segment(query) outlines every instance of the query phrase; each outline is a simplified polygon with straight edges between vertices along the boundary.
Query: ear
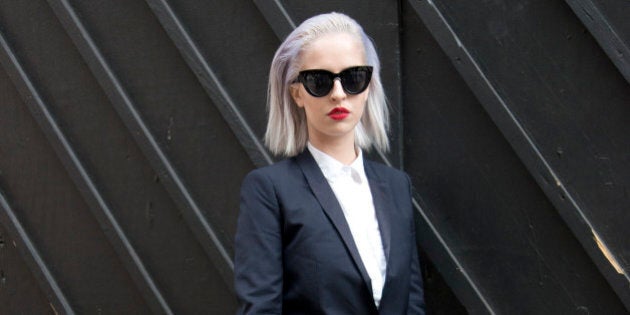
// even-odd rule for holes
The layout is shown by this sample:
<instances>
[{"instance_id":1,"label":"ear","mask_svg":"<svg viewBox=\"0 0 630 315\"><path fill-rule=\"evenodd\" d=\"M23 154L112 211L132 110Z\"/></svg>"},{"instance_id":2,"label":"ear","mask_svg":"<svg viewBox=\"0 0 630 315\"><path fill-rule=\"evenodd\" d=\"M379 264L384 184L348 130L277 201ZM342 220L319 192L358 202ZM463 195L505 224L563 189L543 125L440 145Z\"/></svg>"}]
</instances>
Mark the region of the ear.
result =
<instances>
[{"instance_id":1,"label":"ear","mask_svg":"<svg viewBox=\"0 0 630 315\"><path fill-rule=\"evenodd\" d=\"M289 86L291 96L298 107L303 107L303 101L301 96L301 92L300 85L297 84L293 84Z\"/></svg>"}]
</instances>

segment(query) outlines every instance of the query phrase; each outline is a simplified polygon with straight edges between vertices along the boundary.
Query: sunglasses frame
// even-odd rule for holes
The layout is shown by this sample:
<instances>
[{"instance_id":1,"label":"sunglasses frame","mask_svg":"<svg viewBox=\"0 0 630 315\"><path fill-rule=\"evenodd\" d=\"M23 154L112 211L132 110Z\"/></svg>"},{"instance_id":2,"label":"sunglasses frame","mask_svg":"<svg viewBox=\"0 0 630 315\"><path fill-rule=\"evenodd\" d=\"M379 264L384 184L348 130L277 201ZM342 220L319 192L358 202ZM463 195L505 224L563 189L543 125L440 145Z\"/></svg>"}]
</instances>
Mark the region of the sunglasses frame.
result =
<instances>
[{"instance_id":1,"label":"sunglasses frame","mask_svg":"<svg viewBox=\"0 0 630 315\"><path fill-rule=\"evenodd\" d=\"M343 70L338 73L334 73L327 70L319 69L312 69L300 71L297 78L293 83L302 83L306 91L311 95L315 97L323 97L329 94L333 88L335 79L339 78L343 89L346 93L352 95L356 95L361 93L365 91L368 87L372 77L373 67L371 66L353 66ZM367 79L362 88L358 91L352 91L348 90L344 82L344 75L349 72L355 70L359 70L366 71L367 75ZM320 95L311 90L307 85L307 76L311 74L323 74L327 75L331 83L325 94Z\"/></svg>"}]
</instances>

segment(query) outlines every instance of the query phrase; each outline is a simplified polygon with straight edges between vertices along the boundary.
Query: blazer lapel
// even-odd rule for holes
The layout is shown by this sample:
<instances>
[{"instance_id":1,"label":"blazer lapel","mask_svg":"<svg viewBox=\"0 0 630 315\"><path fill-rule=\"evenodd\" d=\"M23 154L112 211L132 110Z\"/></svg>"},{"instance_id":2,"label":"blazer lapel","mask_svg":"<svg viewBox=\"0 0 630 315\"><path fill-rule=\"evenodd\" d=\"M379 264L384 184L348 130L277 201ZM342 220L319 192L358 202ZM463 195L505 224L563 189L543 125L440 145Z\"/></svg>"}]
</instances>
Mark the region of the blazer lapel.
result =
<instances>
[{"instance_id":1,"label":"blazer lapel","mask_svg":"<svg viewBox=\"0 0 630 315\"><path fill-rule=\"evenodd\" d=\"M391 275L396 272L397 264L396 258L390 255L392 243L392 227L393 221L392 214L396 212L391 189L376 171L372 162L368 160L364 160L365 170L369 182L374 204L376 216L378 220L386 263L386 274L380 303L379 310L384 310L384 306L388 305L389 301L392 297L396 298L395 293L389 288L392 284L389 279L391 279Z\"/></svg>"},{"instance_id":2,"label":"blazer lapel","mask_svg":"<svg viewBox=\"0 0 630 315\"><path fill-rule=\"evenodd\" d=\"M386 183L377 176L369 160L364 160L364 166L366 174L369 183L376 215L379 226L385 258L388 266L389 266L389 256L391 240L391 222L390 215L392 208L391 194ZM386 271L390 271L388 267Z\"/></svg>"},{"instance_id":3,"label":"blazer lapel","mask_svg":"<svg viewBox=\"0 0 630 315\"><path fill-rule=\"evenodd\" d=\"M364 266L341 207L334 194L331 188L316 162L308 150L306 148L303 153L299 154L296 158L305 176L307 181L315 196L318 200L327 216L330 220L341 237L345 245L370 292L372 294L371 280Z\"/></svg>"}]
</instances>

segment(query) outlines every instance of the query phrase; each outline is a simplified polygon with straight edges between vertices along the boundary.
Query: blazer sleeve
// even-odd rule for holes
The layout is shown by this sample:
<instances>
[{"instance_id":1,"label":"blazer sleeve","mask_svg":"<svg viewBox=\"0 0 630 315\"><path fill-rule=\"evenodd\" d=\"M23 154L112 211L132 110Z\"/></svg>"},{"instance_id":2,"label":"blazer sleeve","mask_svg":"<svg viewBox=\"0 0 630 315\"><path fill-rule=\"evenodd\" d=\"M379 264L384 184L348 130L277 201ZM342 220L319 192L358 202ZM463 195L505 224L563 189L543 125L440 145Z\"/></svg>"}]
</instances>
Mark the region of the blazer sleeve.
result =
<instances>
[{"instance_id":1,"label":"blazer sleeve","mask_svg":"<svg viewBox=\"0 0 630 315\"><path fill-rule=\"evenodd\" d=\"M244 180L241 187L240 208L235 239L235 259L234 263L235 283L235 289L239 304L237 314L282 314L282 295L283 281L281 217L274 187L272 181L259 170L253 170Z\"/></svg>"},{"instance_id":2,"label":"blazer sleeve","mask_svg":"<svg viewBox=\"0 0 630 315\"><path fill-rule=\"evenodd\" d=\"M411 220L411 240L412 244L411 248L412 254L411 260L410 291L408 311L409 315L413 314L416 315L418 314L425 315L425 305L423 283L417 249L416 243L415 220ZM412 196L411 189L411 181L407 175L407 179L409 188L409 199L411 200ZM412 218L415 217L412 212ZM411 210L413 213L413 208Z\"/></svg>"}]
</instances>

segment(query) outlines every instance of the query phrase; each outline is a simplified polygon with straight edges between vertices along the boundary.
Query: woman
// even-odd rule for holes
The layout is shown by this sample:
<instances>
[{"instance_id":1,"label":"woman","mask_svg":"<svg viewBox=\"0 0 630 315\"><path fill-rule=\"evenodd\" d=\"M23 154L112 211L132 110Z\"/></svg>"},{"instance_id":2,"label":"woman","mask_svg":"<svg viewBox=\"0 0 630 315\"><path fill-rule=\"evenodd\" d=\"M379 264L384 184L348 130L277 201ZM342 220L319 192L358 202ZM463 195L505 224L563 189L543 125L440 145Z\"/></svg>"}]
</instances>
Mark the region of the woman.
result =
<instances>
[{"instance_id":1,"label":"woman","mask_svg":"<svg viewBox=\"0 0 630 315\"><path fill-rule=\"evenodd\" d=\"M268 104L269 118L265 141L271 152L289 158L273 165L255 170L242 181L241 204L235 243L235 286L239 302L239 313L252 314L424 314L424 303L422 285L416 248L409 178L402 172L364 159L363 152L373 146L378 150L387 151L388 112L379 75L379 61L374 46L357 22L343 14L331 13L316 16L305 21L290 34L276 52L270 71Z\"/></svg>"}]
</instances>

